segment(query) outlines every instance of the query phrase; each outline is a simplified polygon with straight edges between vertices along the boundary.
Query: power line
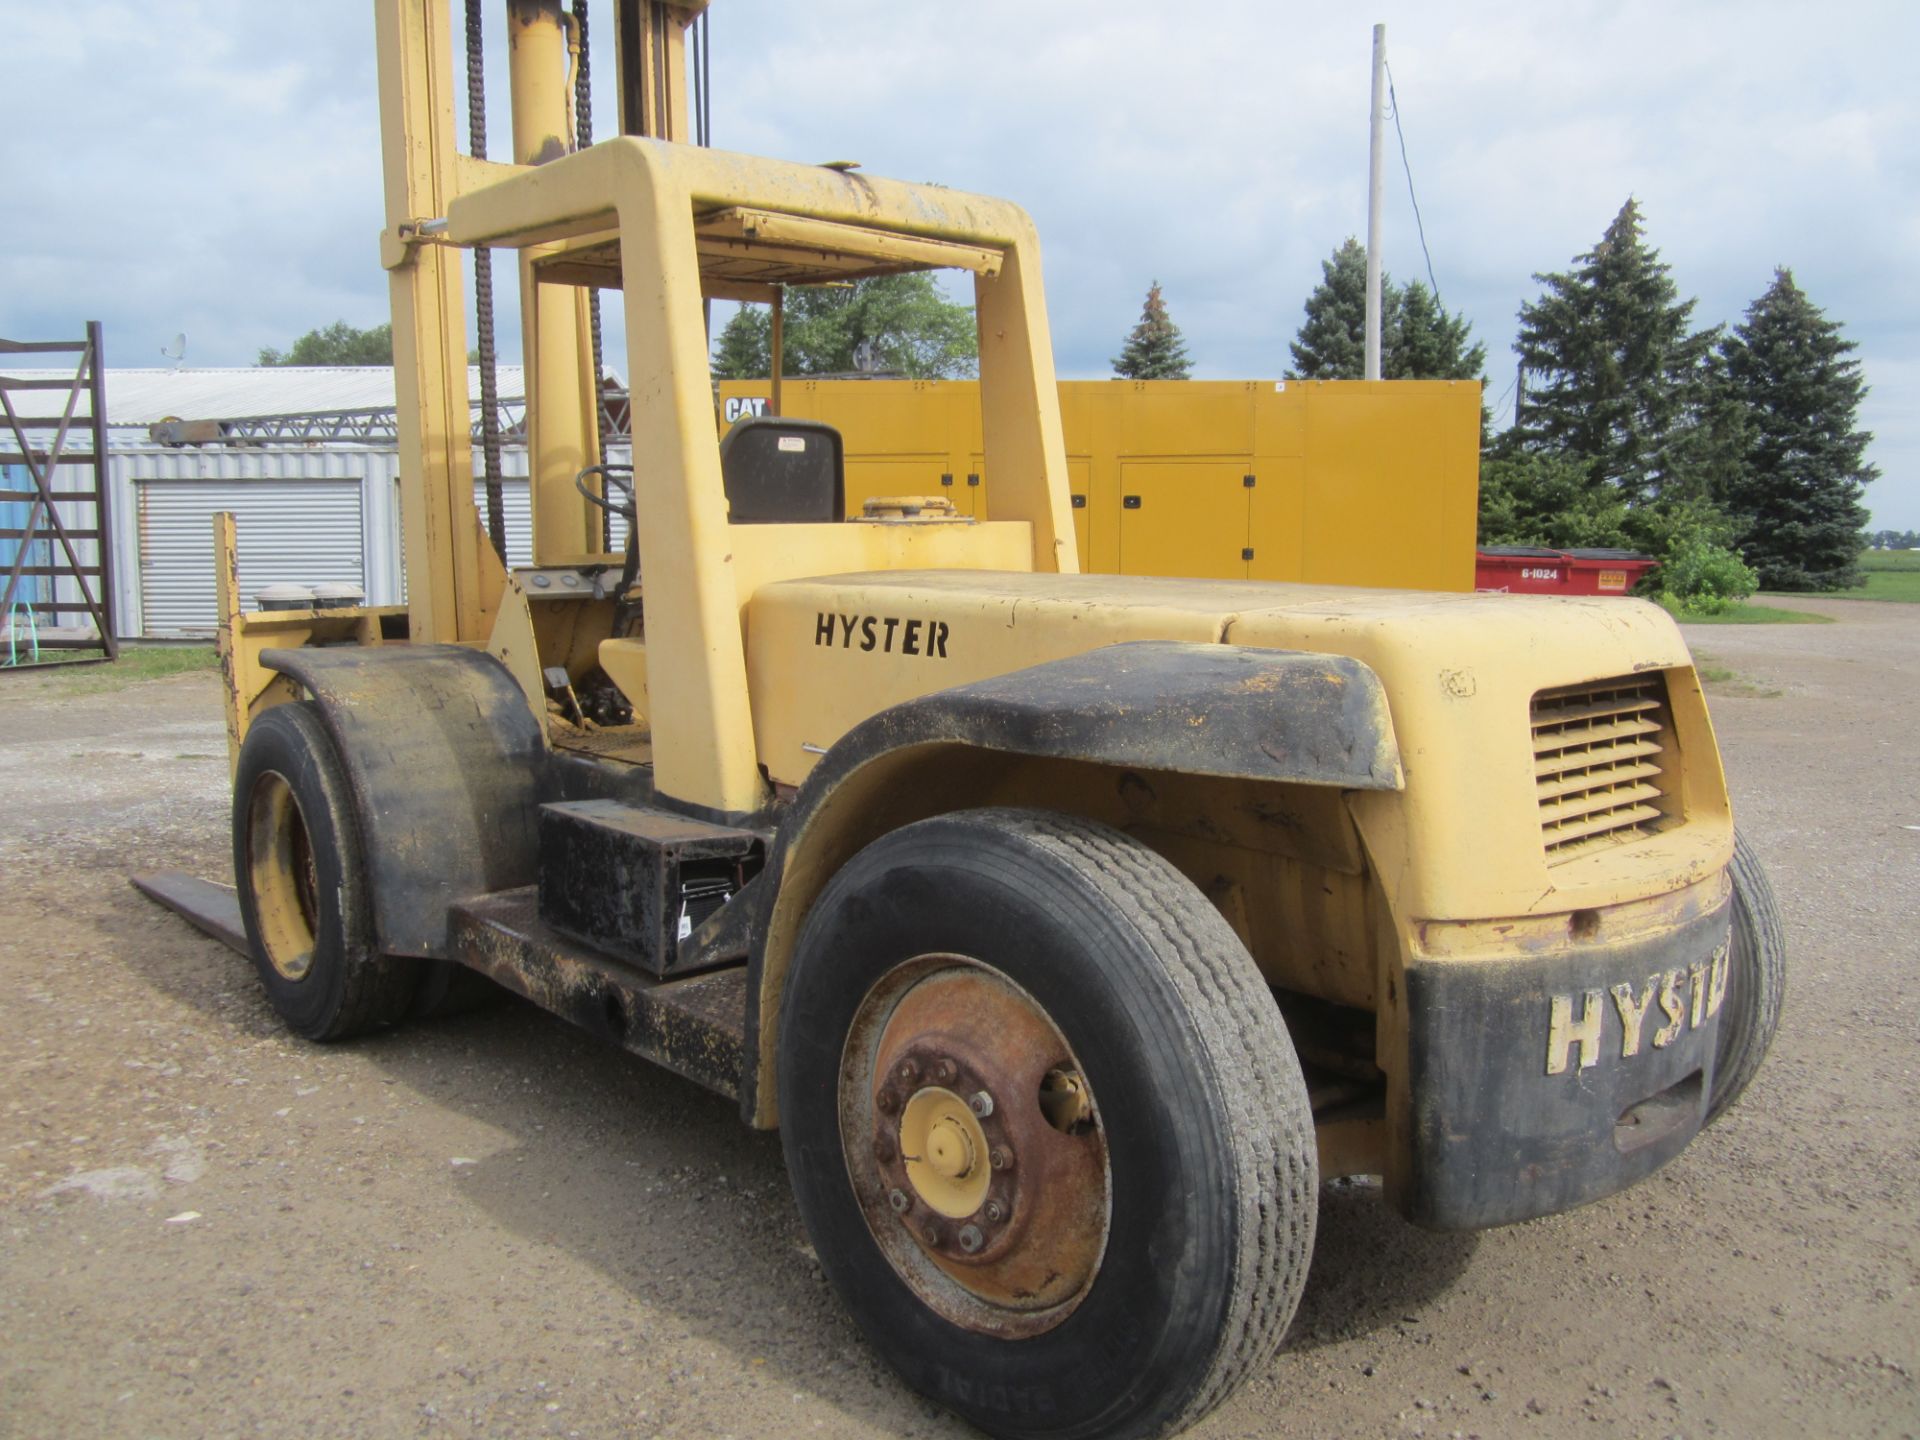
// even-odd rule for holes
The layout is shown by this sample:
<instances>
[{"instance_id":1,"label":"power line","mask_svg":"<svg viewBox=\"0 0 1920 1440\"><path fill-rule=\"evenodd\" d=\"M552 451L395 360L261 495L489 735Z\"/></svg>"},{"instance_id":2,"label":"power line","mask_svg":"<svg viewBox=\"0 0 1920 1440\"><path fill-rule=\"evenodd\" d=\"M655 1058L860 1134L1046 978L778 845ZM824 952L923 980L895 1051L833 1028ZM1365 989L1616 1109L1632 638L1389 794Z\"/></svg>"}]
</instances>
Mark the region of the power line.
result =
<instances>
[{"instance_id":1,"label":"power line","mask_svg":"<svg viewBox=\"0 0 1920 1440\"><path fill-rule=\"evenodd\" d=\"M1436 303L1440 302L1440 294L1427 245L1421 214L1414 188L1390 66L1386 66L1388 83L1390 110L1394 123L1420 241Z\"/></svg>"},{"instance_id":2,"label":"power line","mask_svg":"<svg viewBox=\"0 0 1920 1440\"><path fill-rule=\"evenodd\" d=\"M1497 416L1503 411L1508 396L1513 393L1518 381L1517 373L1515 379L1509 382L1498 398L1489 408L1490 414Z\"/></svg>"}]
</instances>

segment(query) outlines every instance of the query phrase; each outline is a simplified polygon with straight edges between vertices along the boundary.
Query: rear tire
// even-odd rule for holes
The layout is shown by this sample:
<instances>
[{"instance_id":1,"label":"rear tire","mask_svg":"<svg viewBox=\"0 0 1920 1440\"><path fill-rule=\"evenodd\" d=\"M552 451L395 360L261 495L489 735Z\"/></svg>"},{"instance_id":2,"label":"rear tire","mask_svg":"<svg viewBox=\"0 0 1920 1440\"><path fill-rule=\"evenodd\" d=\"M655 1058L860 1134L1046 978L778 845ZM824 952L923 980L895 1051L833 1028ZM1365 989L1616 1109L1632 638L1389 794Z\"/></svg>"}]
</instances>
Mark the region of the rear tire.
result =
<instances>
[{"instance_id":1,"label":"rear tire","mask_svg":"<svg viewBox=\"0 0 1920 1440\"><path fill-rule=\"evenodd\" d=\"M1773 891L1762 865L1742 834L1736 830L1733 860L1729 868L1732 885L1732 923L1727 990L1720 1016L1714 1073L1706 1121L1710 1125L1741 1096L1761 1065L1778 1027L1786 983L1786 945Z\"/></svg>"},{"instance_id":2,"label":"rear tire","mask_svg":"<svg viewBox=\"0 0 1920 1440\"><path fill-rule=\"evenodd\" d=\"M316 1042L343 1039L394 1022L405 1013L418 977L418 962L378 953L356 814L344 767L314 705L301 702L273 707L251 723L242 746L234 782L233 834L236 887L252 958L272 1006L293 1031Z\"/></svg>"},{"instance_id":3,"label":"rear tire","mask_svg":"<svg viewBox=\"0 0 1920 1440\"><path fill-rule=\"evenodd\" d=\"M978 810L922 821L872 843L838 873L810 915L787 977L779 1061L783 1146L803 1219L826 1274L874 1347L917 1389L998 1437L1159 1436L1195 1423L1272 1356L1296 1307L1310 1261L1317 1204L1316 1140L1301 1070L1270 992L1237 937L1195 887L1148 847L1104 825L1029 810Z\"/></svg>"}]
</instances>

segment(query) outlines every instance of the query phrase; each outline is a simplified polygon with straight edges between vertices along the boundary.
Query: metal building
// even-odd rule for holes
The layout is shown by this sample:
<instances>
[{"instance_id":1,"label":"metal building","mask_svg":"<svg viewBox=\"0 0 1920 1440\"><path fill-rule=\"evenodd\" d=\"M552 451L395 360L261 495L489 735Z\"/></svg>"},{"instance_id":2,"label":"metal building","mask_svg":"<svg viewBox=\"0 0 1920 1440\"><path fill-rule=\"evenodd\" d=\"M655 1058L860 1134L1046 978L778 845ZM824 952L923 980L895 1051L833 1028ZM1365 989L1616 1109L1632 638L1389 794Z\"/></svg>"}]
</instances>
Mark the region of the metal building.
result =
<instances>
[{"instance_id":1,"label":"metal building","mask_svg":"<svg viewBox=\"0 0 1920 1440\"><path fill-rule=\"evenodd\" d=\"M241 588L247 609L260 589L275 583L359 585L372 605L404 603L397 448L392 439L393 375L389 367L251 367L226 369L107 369L106 394L116 626L131 639L210 636L217 624L211 517L224 509L237 517ZM527 563L530 530L526 448L509 440L501 449L510 562ZM523 374L518 366L500 366L500 394L519 396ZM470 374L470 393L479 393L477 371Z\"/></svg>"}]
</instances>

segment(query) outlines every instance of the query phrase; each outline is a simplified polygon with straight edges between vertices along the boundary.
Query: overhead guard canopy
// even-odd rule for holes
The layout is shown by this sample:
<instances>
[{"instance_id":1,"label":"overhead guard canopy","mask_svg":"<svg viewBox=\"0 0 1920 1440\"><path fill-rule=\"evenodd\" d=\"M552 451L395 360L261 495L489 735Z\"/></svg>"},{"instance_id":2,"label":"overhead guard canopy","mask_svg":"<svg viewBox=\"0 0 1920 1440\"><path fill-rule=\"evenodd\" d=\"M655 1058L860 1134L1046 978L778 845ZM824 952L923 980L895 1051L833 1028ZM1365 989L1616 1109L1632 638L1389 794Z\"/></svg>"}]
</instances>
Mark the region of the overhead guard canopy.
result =
<instances>
[{"instance_id":1,"label":"overhead guard canopy","mask_svg":"<svg viewBox=\"0 0 1920 1440\"><path fill-rule=\"evenodd\" d=\"M774 203L740 203L733 197L706 202L695 184L691 222L703 291L716 298L767 300L779 286L833 283L938 268L960 269L988 279L998 277L1005 262L1005 245L953 235L954 228L977 231L977 217L926 216L947 235L929 234L876 204L864 215L836 218L794 213ZM610 215L583 225L533 225L500 233L500 212L533 199L527 181L550 179L543 172L570 165L571 157L496 181L499 197L481 189L454 202L447 234L457 243L541 247L534 263L544 281L622 288L620 241ZM830 184L846 173L833 168L775 165L775 170L815 171ZM850 183L856 193L871 186L893 188L893 183L859 177ZM796 194L797 203L804 206L813 197Z\"/></svg>"}]
</instances>

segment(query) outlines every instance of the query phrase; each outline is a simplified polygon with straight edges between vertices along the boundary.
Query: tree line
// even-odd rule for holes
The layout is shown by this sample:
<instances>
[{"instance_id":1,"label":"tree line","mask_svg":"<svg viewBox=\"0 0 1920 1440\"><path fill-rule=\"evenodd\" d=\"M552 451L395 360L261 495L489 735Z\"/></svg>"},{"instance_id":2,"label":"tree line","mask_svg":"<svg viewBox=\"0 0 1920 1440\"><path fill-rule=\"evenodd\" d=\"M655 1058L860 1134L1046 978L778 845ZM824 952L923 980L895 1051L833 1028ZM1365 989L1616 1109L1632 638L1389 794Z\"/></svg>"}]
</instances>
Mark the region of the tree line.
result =
<instances>
[{"instance_id":1,"label":"tree line","mask_svg":"<svg viewBox=\"0 0 1920 1440\"><path fill-rule=\"evenodd\" d=\"M1629 198L1595 245L1563 270L1534 275L1541 293L1520 305L1514 422L1482 445L1480 542L1634 548L1662 558L1664 582L1703 609L1754 589L1830 590L1859 583L1858 555L1867 542L1863 490L1880 473L1865 457L1872 436L1857 425L1866 387L1853 345L1780 267L1737 325L1693 326L1694 300L1681 298L1669 268L1645 238L1639 206ZM945 300L926 276L914 274L792 293L787 311L786 372L795 375L887 371L919 378L973 374L977 362L969 307ZM1399 286L1387 275L1382 284L1382 376L1389 379L1484 379L1487 355L1466 321L1419 280ZM1289 379L1359 379L1363 372L1366 254L1351 236L1326 259L1290 348ZM1157 280L1111 367L1123 379L1187 379L1192 361ZM748 306L727 323L716 344L715 373L722 378L763 377L770 369L768 312Z\"/></svg>"},{"instance_id":2,"label":"tree line","mask_svg":"<svg viewBox=\"0 0 1920 1440\"><path fill-rule=\"evenodd\" d=\"M1541 293L1520 305L1513 424L1482 443L1479 542L1635 548L1657 556L1669 591L1706 608L1754 589L1830 590L1860 583L1858 556L1867 543L1863 491L1880 473L1865 457L1872 436L1857 423L1866 388L1854 346L1780 267L1737 325L1694 328L1695 300L1681 298L1669 268L1645 238L1638 204L1629 198L1595 245L1562 270L1534 275ZM912 273L789 290L784 305L783 370L789 377L871 374L947 379L977 373L977 340L971 307L945 298L929 274ZM1382 375L1388 379L1483 379L1487 356L1465 317L1448 311L1427 284L1382 284ZM1289 379L1359 379L1363 370L1366 254L1350 236L1325 260L1290 348ZM1156 279L1112 366L1123 379L1187 379L1192 369L1186 343ZM302 337L286 352L262 350L261 364L390 364L390 328L357 331L342 322ZM771 314L765 306L742 306L718 333L711 361L716 378L765 378L771 371ZM1871 543L1906 548L1920 539L1883 530Z\"/></svg>"},{"instance_id":3,"label":"tree line","mask_svg":"<svg viewBox=\"0 0 1920 1440\"><path fill-rule=\"evenodd\" d=\"M1715 609L1756 589L1825 590L1860 584L1858 558L1867 541L1862 493L1879 472L1864 456L1872 435L1857 424L1866 388L1852 344L1781 267L1738 325L1697 329L1659 252L1645 242L1639 208L1630 198L1595 245L1564 271L1534 275L1542 294L1519 307L1515 422L1483 445L1479 542L1640 549L1664 561L1658 584L1692 608ZM1464 317L1448 312L1426 285L1382 278L1382 377L1388 379L1480 379L1487 355ZM1351 236L1325 261L1291 348L1290 379L1357 379L1363 376L1366 254ZM1186 378L1186 362L1152 364L1180 341L1155 288L1115 372L1152 378ZM1160 336L1157 353L1139 344L1149 333Z\"/></svg>"},{"instance_id":4,"label":"tree line","mask_svg":"<svg viewBox=\"0 0 1920 1440\"><path fill-rule=\"evenodd\" d=\"M1481 540L1635 546L1664 559L1669 579L1693 579L1702 605L1751 589L1831 590L1861 583L1858 562L1865 540L1864 487L1880 474L1865 458L1872 435L1857 424L1866 387L1852 341L1802 291L1784 265L1735 326L1693 327L1693 299L1682 299L1668 267L1645 239L1639 207L1630 198L1595 245L1564 271L1535 275L1543 293L1520 307L1516 346L1521 365L1515 423L1489 445L1482 471Z\"/></svg>"}]
</instances>

